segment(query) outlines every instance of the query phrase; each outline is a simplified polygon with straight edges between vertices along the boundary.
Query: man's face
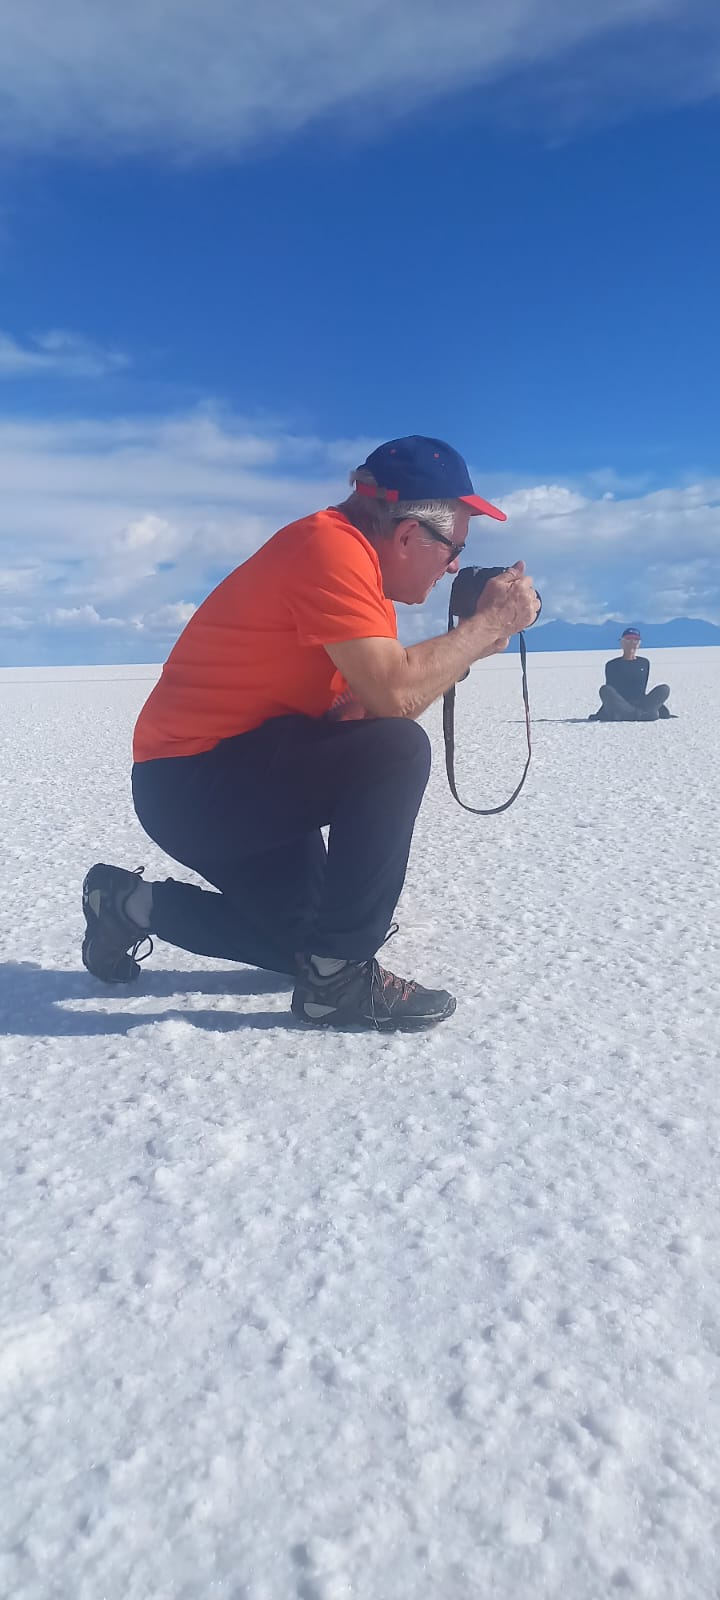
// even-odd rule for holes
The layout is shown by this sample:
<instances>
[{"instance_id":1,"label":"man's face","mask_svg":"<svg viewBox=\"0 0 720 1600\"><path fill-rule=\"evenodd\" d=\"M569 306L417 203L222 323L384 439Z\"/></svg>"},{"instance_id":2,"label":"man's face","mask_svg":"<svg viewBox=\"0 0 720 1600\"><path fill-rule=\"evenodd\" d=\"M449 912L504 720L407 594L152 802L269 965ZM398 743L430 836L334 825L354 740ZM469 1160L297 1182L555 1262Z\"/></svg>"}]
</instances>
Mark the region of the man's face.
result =
<instances>
[{"instance_id":1,"label":"man's face","mask_svg":"<svg viewBox=\"0 0 720 1600\"><path fill-rule=\"evenodd\" d=\"M630 660L635 659L641 640L632 636L631 638L623 638L621 642L624 658Z\"/></svg>"},{"instance_id":2,"label":"man's face","mask_svg":"<svg viewBox=\"0 0 720 1600\"><path fill-rule=\"evenodd\" d=\"M380 560L385 593L389 599L407 604L423 604L437 582L447 574L454 575L458 570L461 556L467 537L471 512L469 508L458 504L455 511L452 533L447 535L447 542L426 525L411 518L397 524L392 539L379 544L377 549Z\"/></svg>"}]
</instances>

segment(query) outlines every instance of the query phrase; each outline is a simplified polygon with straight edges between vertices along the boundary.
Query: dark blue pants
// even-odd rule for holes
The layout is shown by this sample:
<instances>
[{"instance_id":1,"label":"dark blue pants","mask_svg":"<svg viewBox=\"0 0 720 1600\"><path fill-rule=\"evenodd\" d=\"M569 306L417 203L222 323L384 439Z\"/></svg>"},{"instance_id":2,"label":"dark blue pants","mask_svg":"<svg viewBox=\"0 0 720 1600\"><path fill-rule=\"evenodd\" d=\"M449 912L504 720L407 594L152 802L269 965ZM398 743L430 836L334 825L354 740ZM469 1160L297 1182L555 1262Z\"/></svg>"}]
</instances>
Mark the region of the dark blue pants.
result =
<instances>
[{"instance_id":1,"label":"dark blue pants","mask_svg":"<svg viewBox=\"0 0 720 1600\"><path fill-rule=\"evenodd\" d=\"M360 961L373 955L385 937L404 881L414 824L430 772L430 748L426 733L414 722L399 718L346 722L290 716L268 721L255 730L224 741L206 754L136 763L132 776L135 810L146 832L165 852L215 886L219 894L171 879L154 884L151 932L166 941L192 952L291 973L297 951ZM327 853L320 828L330 826Z\"/></svg>"},{"instance_id":2,"label":"dark blue pants","mask_svg":"<svg viewBox=\"0 0 720 1600\"><path fill-rule=\"evenodd\" d=\"M600 687L599 693L602 704L599 712L595 713L595 720L632 720L655 720L670 715L665 706L670 692L669 686L662 684L647 692L637 701L630 703L610 685L606 684Z\"/></svg>"}]
</instances>

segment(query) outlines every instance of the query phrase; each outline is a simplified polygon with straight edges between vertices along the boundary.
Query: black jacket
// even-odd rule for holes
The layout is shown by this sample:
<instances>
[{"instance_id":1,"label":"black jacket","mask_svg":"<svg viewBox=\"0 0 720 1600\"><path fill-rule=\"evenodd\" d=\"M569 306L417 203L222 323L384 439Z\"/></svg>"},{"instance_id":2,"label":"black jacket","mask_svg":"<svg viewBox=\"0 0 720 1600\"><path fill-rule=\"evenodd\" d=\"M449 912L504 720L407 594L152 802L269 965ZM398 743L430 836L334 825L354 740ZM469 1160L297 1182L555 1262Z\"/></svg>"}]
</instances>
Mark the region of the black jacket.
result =
<instances>
[{"instance_id":1,"label":"black jacket","mask_svg":"<svg viewBox=\"0 0 720 1600\"><path fill-rule=\"evenodd\" d=\"M614 657L605 664L605 682L610 686L631 705L639 705L644 698L649 676L650 664L647 658L637 657L633 660L627 660L623 657Z\"/></svg>"}]
</instances>

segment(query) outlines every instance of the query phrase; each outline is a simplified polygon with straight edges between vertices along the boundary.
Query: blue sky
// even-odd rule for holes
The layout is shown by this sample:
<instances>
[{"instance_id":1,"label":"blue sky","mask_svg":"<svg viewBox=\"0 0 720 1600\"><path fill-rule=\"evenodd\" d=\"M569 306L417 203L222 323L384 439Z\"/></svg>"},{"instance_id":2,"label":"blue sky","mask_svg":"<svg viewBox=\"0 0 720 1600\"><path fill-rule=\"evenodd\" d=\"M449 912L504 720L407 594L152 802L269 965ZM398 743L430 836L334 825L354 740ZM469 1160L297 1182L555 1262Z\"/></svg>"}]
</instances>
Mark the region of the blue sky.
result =
<instances>
[{"instance_id":1,"label":"blue sky","mask_svg":"<svg viewBox=\"0 0 720 1600\"><path fill-rule=\"evenodd\" d=\"M0 46L0 602L3 662L160 659L204 592L282 522L339 496L349 471L379 439L417 430L448 438L468 456L479 489L502 500L508 528L475 527L473 560L527 559L543 590L546 615L588 621L697 615L720 622L719 322L720 18L712 6L671 0L611 0L593 21L566 0L386 0L347 0L341 13L313 0L295 17L277 0L240 10L228 0L128 0L123 8L98 0L91 16L79 1L29 0L4 29ZM438 606L407 626L430 632L444 608Z\"/></svg>"}]
</instances>

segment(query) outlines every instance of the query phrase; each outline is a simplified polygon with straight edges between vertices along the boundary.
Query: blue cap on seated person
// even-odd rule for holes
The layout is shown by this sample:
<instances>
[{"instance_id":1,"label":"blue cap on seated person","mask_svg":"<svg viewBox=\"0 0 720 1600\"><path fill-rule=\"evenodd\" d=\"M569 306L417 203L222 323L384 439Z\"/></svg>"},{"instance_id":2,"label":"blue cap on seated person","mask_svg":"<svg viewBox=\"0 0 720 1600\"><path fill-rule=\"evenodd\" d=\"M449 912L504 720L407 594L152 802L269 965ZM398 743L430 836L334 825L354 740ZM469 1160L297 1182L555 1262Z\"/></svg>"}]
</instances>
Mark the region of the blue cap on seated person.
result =
<instances>
[{"instance_id":1,"label":"blue cap on seated person","mask_svg":"<svg viewBox=\"0 0 720 1600\"><path fill-rule=\"evenodd\" d=\"M633 627L629 627L624 629L621 635L621 638L633 638L639 640L641 639L641 634L639 629Z\"/></svg>"},{"instance_id":2,"label":"blue cap on seated person","mask_svg":"<svg viewBox=\"0 0 720 1600\"><path fill-rule=\"evenodd\" d=\"M406 501L459 500L469 506L473 515L484 514L500 522L508 519L503 511L475 493L466 463L457 451L443 441L423 436L409 436L382 444L370 454L364 464L386 499ZM374 496L373 486L357 484L357 492Z\"/></svg>"}]
</instances>

